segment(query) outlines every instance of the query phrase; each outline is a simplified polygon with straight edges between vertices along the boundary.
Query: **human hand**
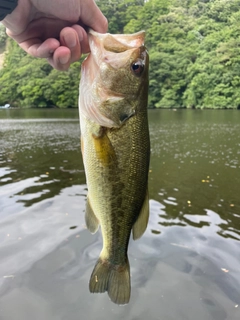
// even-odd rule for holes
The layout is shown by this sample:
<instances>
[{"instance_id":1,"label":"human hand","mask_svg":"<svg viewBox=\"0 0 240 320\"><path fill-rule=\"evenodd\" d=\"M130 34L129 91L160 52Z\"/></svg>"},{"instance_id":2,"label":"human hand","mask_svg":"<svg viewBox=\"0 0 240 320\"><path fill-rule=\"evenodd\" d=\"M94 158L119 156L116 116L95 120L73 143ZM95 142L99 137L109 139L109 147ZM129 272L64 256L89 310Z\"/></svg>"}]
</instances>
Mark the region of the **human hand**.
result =
<instances>
[{"instance_id":1,"label":"human hand","mask_svg":"<svg viewBox=\"0 0 240 320\"><path fill-rule=\"evenodd\" d=\"M80 58L81 54L89 52L88 38L85 28L90 26L94 31L106 33L107 29L107 20L103 15L93 0L18 0L18 5L11 14L7 15L2 22L7 27L7 34L17 42L23 50L35 57L46 58L51 65L56 69L61 70L67 70L72 62L76 61Z\"/></svg>"}]
</instances>

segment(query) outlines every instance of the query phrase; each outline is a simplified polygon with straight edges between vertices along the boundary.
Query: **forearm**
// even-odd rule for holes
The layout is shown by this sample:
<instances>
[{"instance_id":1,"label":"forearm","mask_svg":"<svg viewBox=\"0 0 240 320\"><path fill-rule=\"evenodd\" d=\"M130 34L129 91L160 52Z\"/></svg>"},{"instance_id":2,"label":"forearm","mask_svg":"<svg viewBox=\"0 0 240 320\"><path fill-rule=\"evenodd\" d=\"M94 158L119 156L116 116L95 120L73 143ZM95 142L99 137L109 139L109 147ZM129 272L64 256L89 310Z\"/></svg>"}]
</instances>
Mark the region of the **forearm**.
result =
<instances>
[{"instance_id":1,"label":"forearm","mask_svg":"<svg viewBox=\"0 0 240 320\"><path fill-rule=\"evenodd\" d=\"M1 21L9 14L15 9L18 3L18 0L0 0L0 21Z\"/></svg>"}]
</instances>

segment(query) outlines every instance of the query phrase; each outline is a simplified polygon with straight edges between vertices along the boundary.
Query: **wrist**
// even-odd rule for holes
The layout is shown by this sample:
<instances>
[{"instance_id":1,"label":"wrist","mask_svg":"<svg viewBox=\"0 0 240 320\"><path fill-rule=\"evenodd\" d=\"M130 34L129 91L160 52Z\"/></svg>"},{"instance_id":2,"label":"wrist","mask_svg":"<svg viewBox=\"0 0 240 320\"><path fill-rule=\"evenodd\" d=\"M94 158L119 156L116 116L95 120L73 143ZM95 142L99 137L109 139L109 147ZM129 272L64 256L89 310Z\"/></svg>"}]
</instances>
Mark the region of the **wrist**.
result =
<instances>
[{"instance_id":1,"label":"wrist","mask_svg":"<svg viewBox=\"0 0 240 320\"><path fill-rule=\"evenodd\" d=\"M12 13L15 8L16 8L18 4L18 0L0 0L0 21L2 21L7 15Z\"/></svg>"}]
</instances>

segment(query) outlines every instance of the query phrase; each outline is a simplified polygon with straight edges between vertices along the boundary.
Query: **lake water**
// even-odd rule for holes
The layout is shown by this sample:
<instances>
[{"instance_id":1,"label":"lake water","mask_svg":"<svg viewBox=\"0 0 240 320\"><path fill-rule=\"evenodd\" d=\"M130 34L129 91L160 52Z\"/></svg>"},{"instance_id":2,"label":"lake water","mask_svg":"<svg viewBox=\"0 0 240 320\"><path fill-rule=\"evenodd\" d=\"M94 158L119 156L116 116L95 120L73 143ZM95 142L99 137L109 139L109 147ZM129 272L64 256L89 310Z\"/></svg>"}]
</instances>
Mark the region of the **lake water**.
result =
<instances>
[{"instance_id":1,"label":"lake water","mask_svg":"<svg viewBox=\"0 0 240 320\"><path fill-rule=\"evenodd\" d=\"M87 191L79 143L80 130L77 110L0 110L0 320L72 320L87 319L110 320L114 319L137 320L240 320L240 111L202 110L153 110L149 112L151 143L151 161L149 177L150 207L150 219L146 234L137 241L131 240L129 247L132 290L130 303L125 306L117 306L110 301L107 294L89 294L88 281L102 246L101 233L91 235L84 225L84 210Z\"/></svg>"}]
</instances>

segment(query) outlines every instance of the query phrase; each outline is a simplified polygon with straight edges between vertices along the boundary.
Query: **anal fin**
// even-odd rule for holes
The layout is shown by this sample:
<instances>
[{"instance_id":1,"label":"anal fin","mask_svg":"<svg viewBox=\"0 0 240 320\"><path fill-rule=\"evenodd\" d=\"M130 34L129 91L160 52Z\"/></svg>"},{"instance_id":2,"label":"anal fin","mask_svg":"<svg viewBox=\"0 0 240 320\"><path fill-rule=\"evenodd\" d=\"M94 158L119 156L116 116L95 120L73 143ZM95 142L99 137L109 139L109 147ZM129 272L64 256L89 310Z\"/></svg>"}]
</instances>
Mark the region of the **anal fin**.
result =
<instances>
[{"instance_id":1,"label":"anal fin","mask_svg":"<svg viewBox=\"0 0 240 320\"><path fill-rule=\"evenodd\" d=\"M139 239L143 234L145 231L147 227L149 216L149 199L148 192L147 190L146 194L141 210L136 222L135 223L132 228L133 238L135 240Z\"/></svg>"},{"instance_id":2,"label":"anal fin","mask_svg":"<svg viewBox=\"0 0 240 320\"><path fill-rule=\"evenodd\" d=\"M89 231L93 234L97 232L99 226L99 222L97 218L92 209L91 205L89 201L89 198L87 198L86 207L85 215L85 219L86 225Z\"/></svg>"}]
</instances>

